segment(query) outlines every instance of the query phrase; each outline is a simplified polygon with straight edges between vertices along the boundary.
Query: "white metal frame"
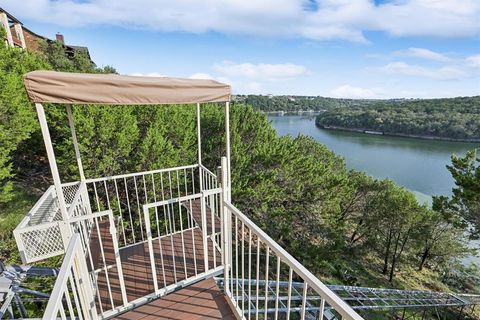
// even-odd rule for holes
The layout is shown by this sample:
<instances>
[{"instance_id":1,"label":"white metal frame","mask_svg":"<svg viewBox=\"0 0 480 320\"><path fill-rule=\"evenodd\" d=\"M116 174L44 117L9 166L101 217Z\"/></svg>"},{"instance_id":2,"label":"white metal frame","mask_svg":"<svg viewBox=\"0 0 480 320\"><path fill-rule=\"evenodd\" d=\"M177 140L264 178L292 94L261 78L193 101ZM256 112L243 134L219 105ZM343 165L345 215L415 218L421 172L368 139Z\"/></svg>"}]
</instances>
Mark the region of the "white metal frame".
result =
<instances>
[{"instance_id":1,"label":"white metal frame","mask_svg":"<svg viewBox=\"0 0 480 320\"><path fill-rule=\"evenodd\" d=\"M77 310L81 311L77 318L94 319L98 316L95 301L96 282L94 265L88 272L87 261L91 233L94 228L99 232L98 220L107 217L110 222L110 231L114 244L115 264L118 271L122 296L122 305L115 306L113 302L101 237L98 238L111 301L112 309L103 311L100 301L100 317L106 318L133 308L200 280L224 273L224 291L231 301L238 316L244 319L247 313L250 319L251 306L255 303L255 318L259 318L259 292L263 290L265 304L263 318L269 308L268 302L275 295L275 319L278 319L279 295L282 265L288 267L287 320L291 311L299 312L300 319L305 319L309 307L306 302L311 291L321 297L320 310L320 320L323 316L325 303L348 320L361 320L360 316L295 259L282 248L232 204L231 188L230 103L225 102L225 140L226 156L221 158L221 181L202 164L201 119L201 104L196 103L198 158L198 163L194 165L89 179L85 177L71 106L66 107L81 182L62 184L60 178L43 106L37 102L36 107L54 183L48 192L56 194L55 200L61 214L60 221L49 221L36 227L27 225L38 210L44 195L14 232L20 251L26 251L21 239L23 233L47 228L58 228L65 250L57 250L65 253L64 263L43 319L57 318L59 312L63 319L66 314L62 304L65 299L70 316ZM169 285L165 280L162 289L158 283L153 242L158 240L161 246L162 237L176 233L176 222L165 223L166 229L164 236L158 231L158 237L154 238L152 232L155 227L159 228L158 210L166 208L168 215L175 219L174 206L178 211L180 233L184 260L185 278L178 279L175 271L175 282ZM147 242L148 246L154 292L134 301L128 301L119 253L125 246ZM198 271L195 258L195 274L191 276L186 272L184 231L191 232L196 228L201 228L204 261L203 272ZM302 303L299 307L291 305L292 285L294 278L303 280ZM201 221L194 221L191 202L200 198ZM126 239L123 215L128 210L133 242ZM136 240L132 218L132 211L136 213L140 221L141 237ZM68 283L78 292L74 308L69 300ZM269 298L269 277L278 283ZM36 261L60 253L56 252L32 258ZM124 237L124 246L120 249L116 233ZM256 301L245 300L256 289ZM150 216L150 209L155 209L155 220L153 225ZM126 190L123 195L118 192L121 183ZM213 256L213 266L209 265L209 250ZM266 284L262 289L258 285L262 277ZM160 186L156 185L155 175L160 175ZM256 288L252 288L253 273L256 278ZM96 210L90 205L90 198L94 199ZM68 205L63 192L68 189ZM168 186L164 186L163 175L167 177ZM72 278L81 279L81 283L73 283ZM116 229L116 220L124 229ZM182 217L182 211L191 216ZM172 185L172 174L174 179L177 185ZM193 172L198 168L198 178ZM195 190L195 178L199 189ZM147 183L153 189L147 191ZM125 204L119 203L124 196ZM220 223L218 232L216 218ZM210 221L211 230L206 230ZM248 286L249 295L244 294ZM187 180L187 172L192 177ZM260 255L264 247L265 255ZM119 215L117 221L114 212ZM161 200L156 197L161 194Z\"/></svg>"},{"instance_id":2,"label":"white metal frame","mask_svg":"<svg viewBox=\"0 0 480 320\"><path fill-rule=\"evenodd\" d=\"M94 296L91 290L92 286L88 276L88 272L81 248L80 235L74 234L70 239L63 262L45 311L43 316L43 320L47 320L56 319L59 315L63 319L67 319L64 304L64 299L66 303L68 314L70 319L75 318L97 320L97 314L93 300ZM74 299L71 299L70 294L72 294Z\"/></svg>"}]
</instances>

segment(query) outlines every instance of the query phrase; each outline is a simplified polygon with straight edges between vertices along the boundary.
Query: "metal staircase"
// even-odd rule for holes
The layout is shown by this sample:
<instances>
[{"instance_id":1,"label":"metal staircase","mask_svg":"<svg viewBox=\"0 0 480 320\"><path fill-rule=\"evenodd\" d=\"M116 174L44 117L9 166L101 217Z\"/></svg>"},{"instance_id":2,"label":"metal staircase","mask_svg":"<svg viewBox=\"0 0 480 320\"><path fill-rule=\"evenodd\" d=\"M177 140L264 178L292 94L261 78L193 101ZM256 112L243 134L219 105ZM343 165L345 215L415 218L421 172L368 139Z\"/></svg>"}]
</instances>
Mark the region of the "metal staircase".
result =
<instances>
[{"instance_id":1,"label":"metal staircase","mask_svg":"<svg viewBox=\"0 0 480 320\"><path fill-rule=\"evenodd\" d=\"M353 309L359 312L372 311L395 311L418 310L423 311L431 309L440 316L439 309L455 309L460 312L480 304L480 295L436 292L362 287L335 285L326 286L343 300ZM288 281L272 281L241 279L230 279L234 286L238 284L241 295L236 297L236 301L250 301L249 308L245 308L245 315L247 319L249 314L264 313L277 315L286 314L288 307L286 301L294 301L301 302L304 284L300 282L292 282L290 286ZM322 298L317 295L308 295L306 299L306 319L324 319L329 320L338 319L337 315L328 304L324 306L323 317L319 316ZM266 301L264 291L257 295L257 287L269 290L269 295ZM223 278L216 278L217 282L222 288L225 284ZM290 311L300 311L301 305L290 307ZM279 300L278 307L271 307L271 301ZM400 318L405 318L405 312L401 312ZM277 297L276 291L280 293Z\"/></svg>"}]
</instances>

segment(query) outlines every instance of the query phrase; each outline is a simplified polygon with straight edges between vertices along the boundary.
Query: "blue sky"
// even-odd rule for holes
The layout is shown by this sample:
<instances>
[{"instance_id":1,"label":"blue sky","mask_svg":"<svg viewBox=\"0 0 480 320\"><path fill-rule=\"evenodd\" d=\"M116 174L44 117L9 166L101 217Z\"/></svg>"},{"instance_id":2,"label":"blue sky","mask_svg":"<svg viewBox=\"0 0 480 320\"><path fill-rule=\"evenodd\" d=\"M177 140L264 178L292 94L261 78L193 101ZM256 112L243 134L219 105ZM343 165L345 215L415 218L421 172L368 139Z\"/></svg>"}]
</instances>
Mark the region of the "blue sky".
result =
<instances>
[{"instance_id":1,"label":"blue sky","mask_svg":"<svg viewBox=\"0 0 480 320\"><path fill-rule=\"evenodd\" d=\"M1 0L0 5L37 33L53 38L56 32L63 33L67 43L88 46L93 59L99 66L112 65L122 74L211 78L230 83L235 93L318 95L351 98L436 97L480 95L480 0L402 0L382 1L360 0L179 0L175 1L157 0L82 0Z\"/></svg>"}]
</instances>

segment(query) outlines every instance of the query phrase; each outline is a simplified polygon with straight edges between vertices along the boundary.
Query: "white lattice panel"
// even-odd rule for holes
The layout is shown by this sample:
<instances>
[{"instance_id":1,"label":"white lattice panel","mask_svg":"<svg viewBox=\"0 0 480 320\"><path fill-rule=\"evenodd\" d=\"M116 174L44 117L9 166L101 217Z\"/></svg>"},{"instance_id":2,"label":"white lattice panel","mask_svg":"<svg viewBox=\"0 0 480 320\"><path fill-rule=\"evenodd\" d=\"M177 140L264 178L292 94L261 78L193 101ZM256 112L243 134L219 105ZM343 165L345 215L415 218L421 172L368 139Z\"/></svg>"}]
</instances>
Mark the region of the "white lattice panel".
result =
<instances>
[{"instance_id":1,"label":"white lattice panel","mask_svg":"<svg viewBox=\"0 0 480 320\"><path fill-rule=\"evenodd\" d=\"M61 232L58 223L48 223L50 224L41 225L24 229L16 230L15 237L23 259L25 263L30 263L51 257L62 254L64 253L64 249Z\"/></svg>"},{"instance_id":2,"label":"white lattice panel","mask_svg":"<svg viewBox=\"0 0 480 320\"><path fill-rule=\"evenodd\" d=\"M72 203L75 197L76 193L79 188L79 184L73 184L69 185L66 185L62 186L62 188L64 195L65 201L67 205Z\"/></svg>"}]
</instances>

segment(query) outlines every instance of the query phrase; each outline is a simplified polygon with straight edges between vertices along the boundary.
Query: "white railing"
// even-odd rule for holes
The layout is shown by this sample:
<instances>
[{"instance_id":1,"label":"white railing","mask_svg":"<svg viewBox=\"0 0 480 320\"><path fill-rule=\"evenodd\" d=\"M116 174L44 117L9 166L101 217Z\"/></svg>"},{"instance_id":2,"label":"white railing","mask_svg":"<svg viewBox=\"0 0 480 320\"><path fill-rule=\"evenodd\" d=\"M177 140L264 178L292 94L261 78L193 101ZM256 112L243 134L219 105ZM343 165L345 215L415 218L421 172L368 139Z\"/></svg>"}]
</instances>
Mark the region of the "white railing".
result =
<instances>
[{"instance_id":1,"label":"white railing","mask_svg":"<svg viewBox=\"0 0 480 320\"><path fill-rule=\"evenodd\" d=\"M65 253L64 243L62 239L61 223L62 217L60 212L58 200L54 186L50 186L47 190L32 208L24 219L18 225L13 232L23 263L32 263L59 255ZM88 210L89 206L85 185L79 182L64 184L62 187L66 201L66 205L70 216L74 216L83 214Z\"/></svg>"},{"instance_id":2,"label":"white railing","mask_svg":"<svg viewBox=\"0 0 480 320\"><path fill-rule=\"evenodd\" d=\"M143 205L161 200L171 199L194 194L200 191L198 179L199 181L198 165L189 165L180 167L148 171L136 173L119 175L86 180L87 188L88 193L93 212L107 210L112 210L114 216L117 222L118 237L120 246L130 245L146 241L146 233L145 222L142 209Z\"/></svg>"},{"instance_id":3,"label":"white railing","mask_svg":"<svg viewBox=\"0 0 480 320\"><path fill-rule=\"evenodd\" d=\"M64 319L86 319L93 320L97 319L97 315L93 301L93 294L82 250L81 251L80 235L74 234L71 238L65 254L61 268L43 316L43 320L50 320L59 318Z\"/></svg>"},{"instance_id":4,"label":"white railing","mask_svg":"<svg viewBox=\"0 0 480 320\"><path fill-rule=\"evenodd\" d=\"M216 174L215 174L203 165L200 165L200 172L201 176L202 186L201 190L208 190L218 188L218 180Z\"/></svg>"},{"instance_id":5,"label":"white railing","mask_svg":"<svg viewBox=\"0 0 480 320\"><path fill-rule=\"evenodd\" d=\"M362 318L279 245L235 207L231 204L227 182L226 159L222 158L222 183L213 172L201 165L194 165L93 179L63 185L68 215L68 221L57 221L58 206L53 207L40 225L29 225L29 221L48 203L55 203L54 189L50 188L15 231L16 239L25 261L29 262L64 253L63 273L58 278L44 318L81 318L109 317L147 302L193 282L224 273L224 289L239 316L245 319L321 319L325 316L357 320ZM132 246L137 246L146 254L142 258L148 265L148 277L141 280L132 278L132 274L126 275L124 271L136 267ZM137 280L146 283L142 297L130 293ZM290 285L279 286L282 281ZM303 284L300 289L294 282ZM64 249L67 239L72 239ZM81 298L88 291L88 296Z\"/></svg>"},{"instance_id":6,"label":"white railing","mask_svg":"<svg viewBox=\"0 0 480 320\"><path fill-rule=\"evenodd\" d=\"M226 213L226 228L231 231L229 238L228 263L225 274L225 290L239 313L247 319L258 318L259 315L265 319L271 314L277 320L281 313L281 318L292 319L323 319L326 308L338 318L361 320L359 315L299 262L234 206L230 203L225 201L223 206ZM303 282L302 300L292 299L292 282ZM281 281L288 281L289 285L286 289L280 286ZM308 299L309 296L319 296L322 298L316 300ZM279 299L283 296L288 298L284 301Z\"/></svg>"},{"instance_id":7,"label":"white railing","mask_svg":"<svg viewBox=\"0 0 480 320\"><path fill-rule=\"evenodd\" d=\"M25 217L14 230L13 232L23 263L31 263L65 253L60 228L57 221L61 220L60 212L56 195L55 188L51 185L36 203Z\"/></svg>"}]
</instances>

